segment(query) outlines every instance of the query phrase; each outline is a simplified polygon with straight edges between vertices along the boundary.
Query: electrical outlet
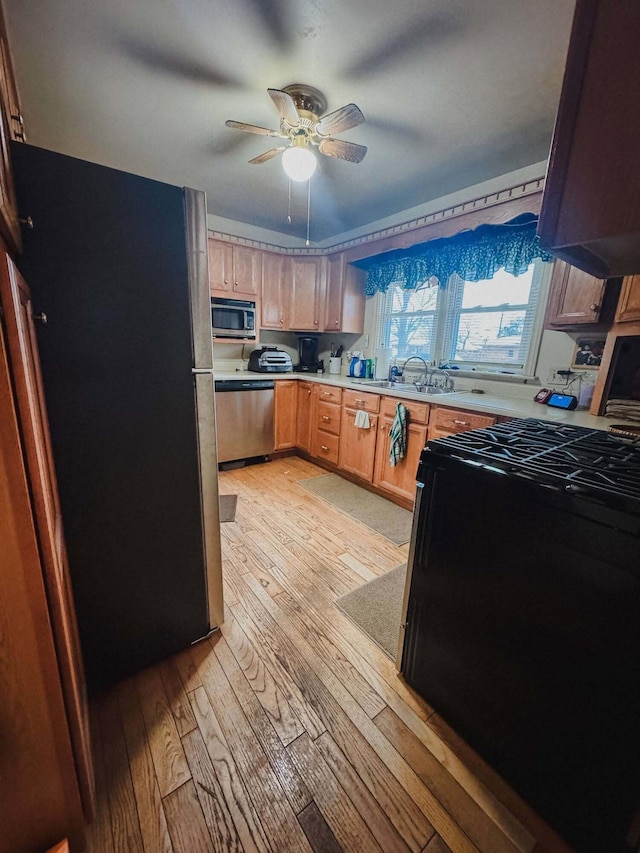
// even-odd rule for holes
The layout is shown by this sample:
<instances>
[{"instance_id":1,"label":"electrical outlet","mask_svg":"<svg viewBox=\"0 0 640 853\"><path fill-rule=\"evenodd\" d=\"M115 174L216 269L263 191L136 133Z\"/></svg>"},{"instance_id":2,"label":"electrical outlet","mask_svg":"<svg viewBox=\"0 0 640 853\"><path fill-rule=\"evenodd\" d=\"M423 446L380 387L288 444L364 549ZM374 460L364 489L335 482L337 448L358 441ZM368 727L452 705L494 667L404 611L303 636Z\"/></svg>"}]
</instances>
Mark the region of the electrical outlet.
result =
<instances>
[{"instance_id":1,"label":"electrical outlet","mask_svg":"<svg viewBox=\"0 0 640 853\"><path fill-rule=\"evenodd\" d=\"M547 380L549 384L566 384L569 378L570 368L563 366L551 367L549 369Z\"/></svg>"}]
</instances>

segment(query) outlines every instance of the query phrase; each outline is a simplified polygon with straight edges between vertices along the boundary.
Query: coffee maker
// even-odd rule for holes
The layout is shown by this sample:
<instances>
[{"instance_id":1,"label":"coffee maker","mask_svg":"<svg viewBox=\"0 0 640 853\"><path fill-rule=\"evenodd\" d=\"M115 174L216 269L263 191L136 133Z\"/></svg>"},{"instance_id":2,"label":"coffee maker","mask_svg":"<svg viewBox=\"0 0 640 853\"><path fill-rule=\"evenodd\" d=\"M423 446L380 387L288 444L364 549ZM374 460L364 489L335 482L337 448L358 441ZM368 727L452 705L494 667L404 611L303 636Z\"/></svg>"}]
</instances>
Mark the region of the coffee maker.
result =
<instances>
[{"instance_id":1,"label":"coffee maker","mask_svg":"<svg viewBox=\"0 0 640 853\"><path fill-rule=\"evenodd\" d=\"M318 360L317 356L318 352L318 344L319 340L317 335L298 335L299 363L294 366L294 372L310 372L314 373L324 369L324 364L323 360Z\"/></svg>"}]
</instances>

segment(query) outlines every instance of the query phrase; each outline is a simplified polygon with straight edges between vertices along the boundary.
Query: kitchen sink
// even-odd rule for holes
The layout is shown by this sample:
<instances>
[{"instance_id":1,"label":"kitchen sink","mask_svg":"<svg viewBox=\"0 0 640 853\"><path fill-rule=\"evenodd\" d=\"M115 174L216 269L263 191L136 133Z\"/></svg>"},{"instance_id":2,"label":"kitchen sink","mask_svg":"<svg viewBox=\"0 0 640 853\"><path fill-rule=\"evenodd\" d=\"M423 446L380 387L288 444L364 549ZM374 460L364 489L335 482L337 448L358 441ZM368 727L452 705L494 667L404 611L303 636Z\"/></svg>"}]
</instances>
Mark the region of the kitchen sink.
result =
<instances>
[{"instance_id":1,"label":"kitchen sink","mask_svg":"<svg viewBox=\"0 0 640 853\"><path fill-rule=\"evenodd\" d=\"M365 380L356 383L360 385L384 389L391 389L397 391L403 391L422 394L430 396L435 395L441 395L458 393L456 390L433 386L426 386L420 385L417 387L412 383L393 382L386 380Z\"/></svg>"}]
</instances>

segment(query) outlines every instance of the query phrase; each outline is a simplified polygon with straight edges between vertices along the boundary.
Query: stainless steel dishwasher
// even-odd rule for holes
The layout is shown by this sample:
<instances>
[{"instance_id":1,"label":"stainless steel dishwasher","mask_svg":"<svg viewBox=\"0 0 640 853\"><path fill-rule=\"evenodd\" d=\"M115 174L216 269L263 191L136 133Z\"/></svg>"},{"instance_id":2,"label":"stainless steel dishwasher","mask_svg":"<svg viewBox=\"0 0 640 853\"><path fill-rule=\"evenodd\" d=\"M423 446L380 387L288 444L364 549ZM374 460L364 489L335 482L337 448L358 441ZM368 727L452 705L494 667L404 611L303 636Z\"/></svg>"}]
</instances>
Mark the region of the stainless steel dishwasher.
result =
<instances>
[{"instance_id":1,"label":"stainless steel dishwasher","mask_svg":"<svg viewBox=\"0 0 640 853\"><path fill-rule=\"evenodd\" d=\"M274 380L215 380L218 462L225 462L267 455L274 451Z\"/></svg>"}]
</instances>

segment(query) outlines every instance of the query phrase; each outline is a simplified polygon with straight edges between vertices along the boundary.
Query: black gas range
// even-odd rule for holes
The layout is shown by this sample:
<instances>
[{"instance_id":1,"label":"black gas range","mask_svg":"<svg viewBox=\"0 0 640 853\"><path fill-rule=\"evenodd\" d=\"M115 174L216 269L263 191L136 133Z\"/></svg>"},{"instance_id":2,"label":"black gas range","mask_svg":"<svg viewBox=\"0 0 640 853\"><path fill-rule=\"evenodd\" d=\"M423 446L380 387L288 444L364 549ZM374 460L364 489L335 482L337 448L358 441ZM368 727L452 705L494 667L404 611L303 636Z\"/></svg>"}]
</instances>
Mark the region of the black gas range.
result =
<instances>
[{"instance_id":1,"label":"black gas range","mask_svg":"<svg viewBox=\"0 0 640 853\"><path fill-rule=\"evenodd\" d=\"M595 853L636 850L640 839L635 820L640 808L640 447L606 432L534 419L522 419L429 442L421 457L409 559L410 585L402 665L404 677L460 735L538 811L576 851Z\"/></svg>"},{"instance_id":2,"label":"black gas range","mask_svg":"<svg viewBox=\"0 0 640 853\"><path fill-rule=\"evenodd\" d=\"M517 419L491 427L459 434L429 442L423 455L430 453L449 456L511 476L532 481L541 485L614 508L640 519L640 444L599 430L534 419Z\"/></svg>"}]
</instances>

